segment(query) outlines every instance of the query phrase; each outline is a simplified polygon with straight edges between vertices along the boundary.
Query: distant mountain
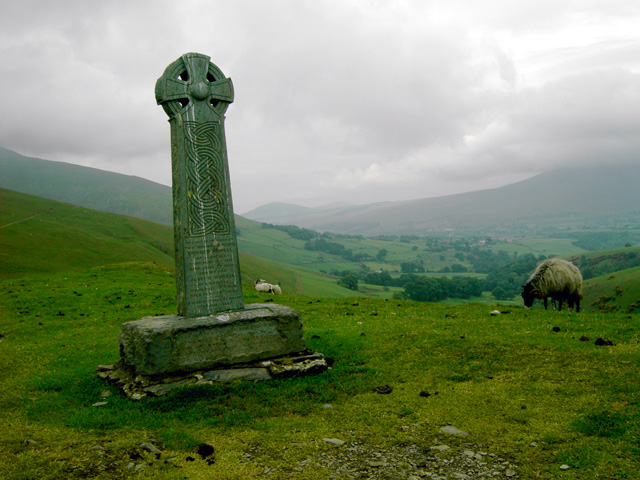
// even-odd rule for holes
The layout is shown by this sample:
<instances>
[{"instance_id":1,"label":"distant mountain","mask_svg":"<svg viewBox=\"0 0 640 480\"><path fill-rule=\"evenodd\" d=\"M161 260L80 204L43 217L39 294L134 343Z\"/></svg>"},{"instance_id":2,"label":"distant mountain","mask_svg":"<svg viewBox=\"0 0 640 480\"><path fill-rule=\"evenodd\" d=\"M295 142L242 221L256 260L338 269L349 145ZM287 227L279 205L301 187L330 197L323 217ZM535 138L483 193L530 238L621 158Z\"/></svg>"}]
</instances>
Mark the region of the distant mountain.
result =
<instances>
[{"instance_id":1,"label":"distant mountain","mask_svg":"<svg viewBox=\"0 0 640 480\"><path fill-rule=\"evenodd\" d=\"M458 234L521 235L548 233L556 230L634 226L640 225L640 189L637 185L640 174L640 165L619 165L604 167L578 167L543 173L527 180L499 188L447 196L399 202L386 202L363 205L349 205L331 204L314 208L284 203L270 203L244 214L248 219L275 224L290 224L321 231L366 235L389 234L411 234L426 235L450 232ZM71 164L28 157L0 147L0 187L99 210L128 215L172 226L172 207L171 188L144 179Z\"/></svg>"},{"instance_id":2,"label":"distant mountain","mask_svg":"<svg viewBox=\"0 0 640 480\"><path fill-rule=\"evenodd\" d=\"M269 215L268 205L261 209L260 221L277 224L291 224L320 231L364 235L387 234L416 234L425 235L446 232L465 234L537 234L570 228L617 227L628 225L640 226L640 189L637 182L640 177L640 165L616 165L604 167L579 167L547 172L517 183L498 188L440 197L398 202L391 202L329 209L299 209L298 213Z\"/></svg>"},{"instance_id":3,"label":"distant mountain","mask_svg":"<svg viewBox=\"0 0 640 480\"><path fill-rule=\"evenodd\" d=\"M256 221L272 223L274 219L280 218L289 218L293 216L297 216L329 211L341 208L348 208L354 205L342 202L337 202L317 207L311 208L289 203L271 202L241 215L245 218Z\"/></svg>"},{"instance_id":4,"label":"distant mountain","mask_svg":"<svg viewBox=\"0 0 640 480\"><path fill-rule=\"evenodd\" d=\"M242 216L249 219L257 221L264 221L267 219L272 220L279 217L288 218L292 216L302 215L314 211L311 208L293 204L276 202L271 202L244 214Z\"/></svg>"},{"instance_id":5,"label":"distant mountain","mask_svg":"<svg viewBox=\"0 0 640 480\"><path fill-rule=\"evenodd\" d=\"M125 175L61 162L57 162L24 156L0 146L0 187L23 193L35 195L98 210L132 216L168 225L173 224L171 188L139 177Z\"/></svg>"}]
</instances>

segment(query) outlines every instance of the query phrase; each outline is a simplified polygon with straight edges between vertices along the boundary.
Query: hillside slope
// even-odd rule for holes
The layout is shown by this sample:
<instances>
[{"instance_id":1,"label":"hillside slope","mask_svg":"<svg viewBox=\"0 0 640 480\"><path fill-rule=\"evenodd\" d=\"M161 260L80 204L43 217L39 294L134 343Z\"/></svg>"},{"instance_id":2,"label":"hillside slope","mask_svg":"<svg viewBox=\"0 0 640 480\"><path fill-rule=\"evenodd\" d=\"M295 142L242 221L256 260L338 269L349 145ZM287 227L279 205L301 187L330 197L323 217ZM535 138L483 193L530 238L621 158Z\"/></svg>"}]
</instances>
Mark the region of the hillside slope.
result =
<instances>
[{"instance_id":1,"label":"hillside slope","mask_svg":"<svg viewBox=\"0 0 640 480\"><path fill-rule=\"evenodd\" d=\"M132 216L172 226L172 207L171 188L139 177L125 175L61 162L57 162L24 156L0 146L0 188L3 188L98 210Z\"/></svg>"},{"instance_id":2,"label":"hillside slope","mask_svg":"<svg viewBox=\"0 0 640 480\"><path fill-rule=\"evenodd\" d=\"M170 227L141 219L89 209L8 190L0 189L0 278L28 273L60 271L115 263L137 261L155 262L173 268L173 233Z\"/></svg>"},{"instance_id":3,"label":"hillside slope","mask_svg":"<svg viewBox=\"0 0 640 480\"><path fill-rule=\"evenodd\" d=\"M635 267L599 276L586 281L584 285L584 292L583 305L587 311L615 312L632 314L640 312L640 267Z\"/></svg>"},{"instance_id":4,"label":"hillside slope","mask_svg":"<svg viewBox=\"0 0 640 480\"><path fill-rule=\"evenodd\" d=\"M270 218L264 206L257 211L259 220L279 224L292 224L302 227L339 233L371 235L378 234L430 234L446 231L467 233L501 235L543 233L570 227L603 226L610 227L640 223L640 191L637 187L637 180L640 176L640 165L615 165L617 166L569 168L541 174L527 180L499 188L441 197L336 208L331 210L317 209L287 216L282 216L282 208ZM243 214L248 218L256 218L256 211Z\"/></svg>"},{"instance_id":5,"label":"hillside slope","mask_svg":"<svg viewBox=\"0 0 640 480\"><path fill-rule=\"evenodd\" d=\"M136 218L89 209L0 188L0 279L34 273L53 273L126 262L154 262L174 270L173 245L173 229L168 226ZM287 293L307 294L311 296L342 297L353 296L354 292L340 286L329 276L247 254L240 250L240 262L243 284L252 285L257 278L266 278L269 282L280 284ZM238 222L239 228L255 228L255 222L242 219Z\"/></svg>"}]
</instances>

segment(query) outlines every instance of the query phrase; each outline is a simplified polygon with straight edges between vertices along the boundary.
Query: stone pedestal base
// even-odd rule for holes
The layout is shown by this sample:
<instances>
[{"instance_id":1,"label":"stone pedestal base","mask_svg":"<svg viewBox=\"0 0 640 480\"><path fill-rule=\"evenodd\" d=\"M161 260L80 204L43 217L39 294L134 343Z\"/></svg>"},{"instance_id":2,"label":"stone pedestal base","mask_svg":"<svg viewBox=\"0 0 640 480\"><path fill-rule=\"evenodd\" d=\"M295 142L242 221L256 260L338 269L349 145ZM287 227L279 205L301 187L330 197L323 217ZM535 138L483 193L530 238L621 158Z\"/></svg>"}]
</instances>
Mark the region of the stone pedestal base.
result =
<instances>
[{"instance_id":1,"label":"stone pedestal base","mask_svg":"<svg viewBox=\"0 0 640 480\"><path fill-rule=\"evenodd\" d=\"M115 364L98 366L97 375L104 380L117 386L128 397L134 400L140 400L148 396L162 396L175 389L184 388L200 385L209 385L219 383L230 383L238 381L265 381L275 379L318 374L324 372L329 368L325 357L319 353L308 351L298 356L285 356L268 359L245 364L238 364L231 367L207 370L199 370L194 372L171 375L158 375L152 376L136 375L131 368L125 366L121 360Z\"/></svg>"},{"instance_id":2,"label":"stone pedestal base","mask_svg":"<svg viewBox=\"0 0 640 480\"><path fill-rule=\"evenodd\" d=\"M98 376L119 386L128 397L135 399L141 399L148 395L162 395L175 388L192 385L234 381L239 379L253 381L268 380L272 378L320 373L328 368L323 355L306 349L299 314L291 308L275 304L250 304L242 310L227 312L205 317L187 318L175 316L146 317L136 321L123 323L119 334L121 360L115 364L98 366Z\"/></svg>"},{"instance_id":3,"label":"stone pedestal base","mask_svg":"<svg viewBox=\"0 0 640 480\"><path fill-rule=\"evenodd\" d=\"M148 375L162 375L208 369L296 353L306 350L299 314L291 308L275 304L250 304L243 309L206 317L188 318L175 316L148 317L122 324L120 334L120 354L124 365L131 368L135 374Z\"/></svg>"}]
</instances>

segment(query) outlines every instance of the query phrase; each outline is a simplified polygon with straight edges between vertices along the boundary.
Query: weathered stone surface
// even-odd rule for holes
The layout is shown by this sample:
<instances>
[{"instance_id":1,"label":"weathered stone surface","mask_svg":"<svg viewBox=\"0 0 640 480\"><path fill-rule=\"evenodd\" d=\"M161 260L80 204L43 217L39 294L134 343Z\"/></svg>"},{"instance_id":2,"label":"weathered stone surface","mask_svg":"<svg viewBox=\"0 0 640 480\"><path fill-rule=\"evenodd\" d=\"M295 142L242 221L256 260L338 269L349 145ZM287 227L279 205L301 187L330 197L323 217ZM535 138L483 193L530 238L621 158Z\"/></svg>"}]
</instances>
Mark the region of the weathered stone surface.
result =
<instances>
[{"instance_id":1,"label":"weathered stone surface","mask_svg":"<svg viewBox=\"0 0 640 480\"><path fill-rule=\"evenodd\" d=\"M155 396L161 396L166 394L175 389L189 386L194 385L198 383L198 379L195 377L190 377L178 381L153 385L147 387L143 389L144 394Z\"/></svg>"},{"instance_id":2,"label":"weathered stone surface","mask_svg":"<svg viewBox=\"0 0 640 480\"><path fill-rule=\"evenodd\" d=\"M176 389L200 385L209 385L219 383L226 383L230 380L255 381L269 380L275 378L270 372L270 367L277 365L284 365L291 368L288 372L295 372L296 377L322 373L329 368L323 354L308 351L303 355L291 356L287 355L266 360L260 360L220 369L178 373L169 375L158 375L148 376L135 374L132 368L125 365L121 360L113 365L103 365L97 371L97 375L104 380L116 386L129 398L135 400L140 400L148 396L162 396ZM314 368L309 368L309 364L313 364Z\"/></svg>"},{"instance_id":3,"label":"weathered stone surface","mask_svg":"<svg viewBox=\"0 0 640 480\"><path fill-rule=\"evenodd\" d=\"M275 378L287 378L300 375L307 375L321 373L327 369L326 359L322 358L316 358L288 364L271 362L268 366L271 375Z\"/></svg>"},{"instance_id":4,"label":"weathered stone surface","mask_svg":"<svg viewBox=\"0 0 640 480\"><path fill-rule=\"evenodd\" d=\"M453 426L446 426L440 428L441 431L450 434L454 435L469 436L469 433L468 433L457 428Z\"/></svg>"},{"instance_id":5,"label":"weathered stone surface","mask_svg":"<svg viewBox=\"0 0 640 480\"><path fill-rule=\"evenodd\" d=\"M199 317L242 308L243 301L224 127L225 111L234 98L233 84L207 56L199 53L186 53L169 65L157 81L155 91L156 101L168 113L171 130L171 142L175 251L178 314L185 317Z\"/></svg>"},{"instance_id":6,"label":"weathered stone surface","mask_svg":"<svg viewBox=\"0 0 640 480\"><path fill-rule=\"evenodd\" d=\"M156 83L155 94L157 102L170 117L175 249L178 315L148 317L122 324L120 332L120 361L113 365L100 365L97 371L100 378L118 385L129 398L140 399L148 395L162 395L174 389L213 382L232 381L239 378L262 380L278 377L319 373L329 368L323 356L302 358L260 366L251 372L239 372L239 365L285 356L308 354L298 313L288 307L272 304L244 305L243 300L224 128L225 112L234 99L233 83L205 55L188 52L169 65ZM235 370L231 372L210 371L224 368Z\"/></svg>"},{"instance_id":7,"label":"weathered stone surface","mask_svg":"<svg viewBox=\"0 0 640 480\"><path fill-rule=\"evenodd\" d=\"M255 381L264 381L269 380L272 378L269 372L266 368L237 368L239 369L216 370L204 373L203 376L206 380L223 383L230 383L238 380Z\"/></svg>"},{"instance_id":8,"label":"weathered stone surface","mask_svg":"<svg viewBox=\"0 0 640 480\"><path fill-rule=\"evenodd\" d=\"M346 442L340 439L334 438L323 438L322 440L327 443L329 443L337 445L342 445L346 443Z\"/></svg>"},{"instance_id":9,"label":"weathered stone surface","mask_svg":"<svg viewBox=\"0 0 640 480\"><path fill-rule=\"evenodd\" d=\"M306 349L298 313L291 308L275 304L251 304L240 310L218 315L194 318L185 318L176 316L148 317L136 321L124 323L121 327L120 336L121 357L126 365L133 368L136 374L153 375L200 370L301 352Z\"/></svg>"},{"instance_id":10,"label":"weathered stone surface","mask_svg":"<svg viewBox=\"0 0 640 480\"><path fill-rule=\"evenodd\" d=\"M449 449L450 447L446 445L436 445L438 446L434 446L430 447L430 450L435 450L441 452L442 452Z\"/></svg>"}]
</instances>

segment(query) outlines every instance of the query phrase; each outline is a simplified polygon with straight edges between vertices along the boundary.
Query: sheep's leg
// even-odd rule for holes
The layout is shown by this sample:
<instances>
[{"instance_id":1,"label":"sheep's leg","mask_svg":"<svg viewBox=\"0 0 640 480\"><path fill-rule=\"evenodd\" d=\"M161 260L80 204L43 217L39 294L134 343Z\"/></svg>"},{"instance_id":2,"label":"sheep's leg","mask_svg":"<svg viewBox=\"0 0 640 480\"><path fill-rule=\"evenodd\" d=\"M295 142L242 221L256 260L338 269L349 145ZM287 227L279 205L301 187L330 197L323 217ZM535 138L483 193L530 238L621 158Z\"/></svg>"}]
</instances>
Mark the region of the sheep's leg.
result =
<instances>
[{"instance_id":1,"label":"sheep's leg","mask_svg":"<svg viewBox=\"0 0 640 480\"><path fill-rule=\"evenodd\" d=\"M544 297L544 309L547 310L548 304L548 298L546 297Z\"/></svg>"},{"instance_id":2,"label":"sheep's leg","mask_svg":"<svg viewBox=\"0 0 640 480\"><path fill-rule=\"evenodd\" d=\"M563 299L561 298L559 299L558 300L558 311L561 311L562 307Z\"/></svg>"}]
</instances>

